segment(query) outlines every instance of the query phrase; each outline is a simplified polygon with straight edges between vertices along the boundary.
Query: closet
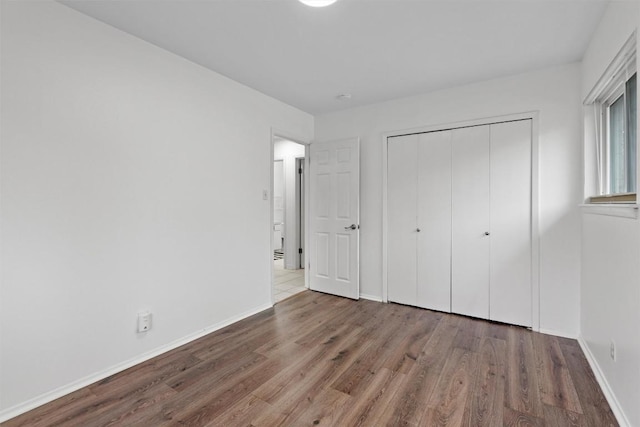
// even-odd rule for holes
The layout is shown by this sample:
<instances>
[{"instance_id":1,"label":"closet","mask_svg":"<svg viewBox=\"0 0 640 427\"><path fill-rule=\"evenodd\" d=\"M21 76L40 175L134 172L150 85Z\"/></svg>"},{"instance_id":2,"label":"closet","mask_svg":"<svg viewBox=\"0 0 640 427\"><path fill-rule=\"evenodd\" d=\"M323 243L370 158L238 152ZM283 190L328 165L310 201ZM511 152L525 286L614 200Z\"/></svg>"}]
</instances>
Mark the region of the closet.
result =
<instances>
[{"instance_id":1,"label":"closet","mask_svg":"<svg viewBox=\"0 0 640 427\"><path fill-rule=\"evenodd\" d=\"M387 140L387 279L388 301L532 327L531 245L531 120L528 119L392 137Z\"/></svg>"}]
</instances>

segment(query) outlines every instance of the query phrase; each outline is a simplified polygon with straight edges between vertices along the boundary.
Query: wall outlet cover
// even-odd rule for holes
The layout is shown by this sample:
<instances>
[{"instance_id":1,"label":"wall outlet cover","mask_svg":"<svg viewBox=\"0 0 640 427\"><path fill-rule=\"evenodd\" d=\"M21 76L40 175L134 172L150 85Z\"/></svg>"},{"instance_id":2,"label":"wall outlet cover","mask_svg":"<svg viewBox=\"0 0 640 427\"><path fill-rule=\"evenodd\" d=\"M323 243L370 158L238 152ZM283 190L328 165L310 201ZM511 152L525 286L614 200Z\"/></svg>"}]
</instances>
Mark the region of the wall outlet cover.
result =
<instances>
[{"instance_id":1,"label":"wall outlet cover","mask_svg":"<svg viewBox=\"0 0 640 427\"><path fill-rule=\"evenodd\" d=\"M146 332L151 329L151 313L147 311L143 312L139 312L138 315L137 330L139 333L144 332Z\"/></svg>"}]
</instances>

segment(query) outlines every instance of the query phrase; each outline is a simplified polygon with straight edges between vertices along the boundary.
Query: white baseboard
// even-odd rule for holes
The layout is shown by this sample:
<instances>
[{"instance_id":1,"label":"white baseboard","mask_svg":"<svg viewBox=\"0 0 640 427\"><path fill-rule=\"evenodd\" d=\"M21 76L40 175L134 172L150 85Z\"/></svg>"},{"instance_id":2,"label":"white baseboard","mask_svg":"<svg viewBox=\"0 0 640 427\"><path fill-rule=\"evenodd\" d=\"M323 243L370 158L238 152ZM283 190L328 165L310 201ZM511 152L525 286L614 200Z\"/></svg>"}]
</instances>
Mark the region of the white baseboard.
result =
<instances>
[{"instance_id":1,"label":"white baseboard","mask_svg":"<svg viewBox=\"0 0 640 427\"><path fill-rule=\"evenodd\" d=\"M197 332L193 333L131 359L48 392L27 401L6 409L0 412L0 423L4 422L8 420L80 389L122 371L193 341L222 328L272 307L272 304L265 304L205 328Z\"/></svg>"},{"instance_id":2,"label":"white baseboard","mask_svg":"<svg viewBox=\"0 0 640 427\"><path fill-rule=\"evenodd\" d=\"M379 302L382 302L382 298L381 297L367 294L362 294L362 293L358 296L363 299Z\"/></svg>"},{"instance_id":3,"label":"white baseboard","mask_svg":"<svg viewBox=\"0 0 640 427\"><path fill-rule=\"evenodd\" d=\"M632 427L625 415L606 378L601 370L597 361L582 336L578 336L578 342L588 362L605 397L613 413L621 427Z\"/></svg>"},{"instance_id":4,"label":"white baseboard","mask_svg":"<svg viewBox=\"0 0 640 427\"><path fill-rule=\"evenodd\" d=\"M574 334L567 334L569 333L559 331L541 328L536 332L538 332L549 335L572 339L578 339L578 336Z\"/></svg>"}]
</instances>

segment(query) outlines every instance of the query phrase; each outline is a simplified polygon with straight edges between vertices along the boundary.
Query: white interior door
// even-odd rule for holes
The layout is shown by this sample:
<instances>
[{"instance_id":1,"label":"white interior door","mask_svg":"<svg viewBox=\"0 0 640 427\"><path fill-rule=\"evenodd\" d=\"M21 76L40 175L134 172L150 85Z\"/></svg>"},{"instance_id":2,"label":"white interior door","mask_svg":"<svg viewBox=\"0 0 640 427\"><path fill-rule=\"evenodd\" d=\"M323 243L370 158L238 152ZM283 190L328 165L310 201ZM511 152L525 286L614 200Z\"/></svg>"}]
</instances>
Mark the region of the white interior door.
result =
<instances>
[{"instance_id":1,"label":"white interior door","mask_svg":"<svg viewBox=\"0 0 640 427\"><path fill-rule=\"evenodd\" d=\"M420 134L418 145L418 215L417 252L417 306L447 312L451 311L451 160L451 147L452 131L441 131Z\"/></svg>"},{"instance_id":2,"label":"white interior door","mask_svg":"<svg viewBox=\"0 0 640 427\"><path fill-rule=\"evenodd\" d=\"M531 119L491 125L491 193L490 284L490 319L507 323L532 327L531 263Z\"/></svg>"},{"instance_id":3,"label":"white interior door","mask_svg":"<svg viewBox=\"0 0 640 427\"><path fill-rule=\"evenodd\" d=\"M387 221L388 225L387 250L388 255L387 264L388 301L411 305L417 305L417 224L417 201L418 163L418 134L389 138L387 148L387 165L388 169L387 184L388 193L387 200L388 208Z\"/></svg>"},{"instance_id":4,"label":"white interior door","mask_svg":"<svg viewBox=\"0 0 640 427\"><path fill-rule=\"evenodd\" d=\"M387 146L387 277L389 301L526 326L533 325L532 268L532 189L531 169L532 153L532 121L527 119L436 132L390 137Z\"/></svg>"},{"instance_id":5,"label":"white interior door","mask_svg":"<svg viewBox=\"0 0 640 427\"><path fill-rule=\"evenodd\" d=\"M388 257L387 276L389 301L442 311L450 311L451 278L450 274L451 250L451 130L389 138L387 158L388 172L387 179L388 199L388 234L387 239Z\"/></svg>"},{"instance_id":6,"label":"white interior door","mask_svg":"<svg viewBox=\"0 0 640 427\"><path fill-rule=\"evenodd\" d=\"M359 299L359 138L333 142L312 143L310 147L310 216L309 269L310 289L355 299Z\"/></svg>"},{"instance_id":7,"label":"white interior door","mask_svg":"<svg viewBox=\"0 0 640 427\"><path fill-rule=\"evenodd\" d=\"M452 132L452 255L451 306L452 312L487 319L489 314L490 217L490 125L457 129Z\"/></svg>"}]
</instances>

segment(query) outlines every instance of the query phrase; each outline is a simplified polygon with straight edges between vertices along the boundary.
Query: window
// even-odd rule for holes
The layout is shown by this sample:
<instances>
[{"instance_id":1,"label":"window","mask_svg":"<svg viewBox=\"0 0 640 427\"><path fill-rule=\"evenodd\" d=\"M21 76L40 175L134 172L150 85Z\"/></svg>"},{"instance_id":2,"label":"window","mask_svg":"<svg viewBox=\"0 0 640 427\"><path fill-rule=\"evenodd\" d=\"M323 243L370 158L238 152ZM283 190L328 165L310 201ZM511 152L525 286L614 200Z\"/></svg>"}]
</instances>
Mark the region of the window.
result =
<instances>
[{"instance_id":1,"label":"window","mask_svg":"<svg viewBox=\"0 0 640 427\"><path fill-rule=\"evenodd\" d=\"M625 81L615 93L612 100L603 104L602 113L604 117L604 122L602 127L606 133L606 139L602 139L606 144L606 162L602 165L605 170L606 179L601 194L619 194L636 192L636 130L637 114L636 73L629 80Z\"/></svg>"},{"instance_id":2,"label":"window","mask_svg":"<svg viewBox=\"0 0 640 427\"><path fill-rule=\"evenodd\" d=\"M636 202L637 180L637 102L636 48L636 37L635 32L623 47L586 99L585 104L592 109L595 122L595 132L596 186L590 199L592 203L609 203L613 202L630 203Z\"/></svg>"}]
</instances>

